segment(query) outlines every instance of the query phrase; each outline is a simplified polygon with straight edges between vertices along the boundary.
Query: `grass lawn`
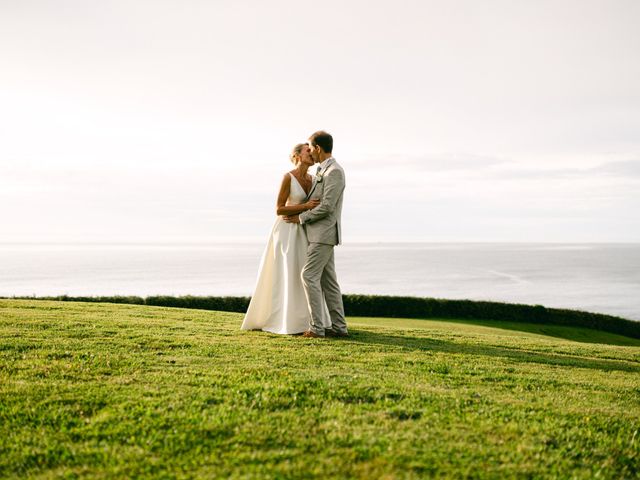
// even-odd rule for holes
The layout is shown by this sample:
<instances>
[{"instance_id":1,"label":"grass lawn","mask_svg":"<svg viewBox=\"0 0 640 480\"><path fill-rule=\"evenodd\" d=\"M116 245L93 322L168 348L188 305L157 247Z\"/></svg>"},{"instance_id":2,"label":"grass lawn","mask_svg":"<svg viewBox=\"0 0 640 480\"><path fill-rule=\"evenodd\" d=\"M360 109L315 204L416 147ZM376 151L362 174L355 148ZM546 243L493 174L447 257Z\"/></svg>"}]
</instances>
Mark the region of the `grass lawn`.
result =
<instances>
[{"instance_id":1,"label":"grass lawn","mask_svg":"<svg viewBox=\"0 0 640 480\"><path fill-rule=\"evenodd\" d=\"M243 314L130 305L14 300L0 300L0 478L419 478L636 478L640 473L640 340L579 328L491 322L349 318L350 339L307 339L238 330Z\"/></svg>"}]
</instances>

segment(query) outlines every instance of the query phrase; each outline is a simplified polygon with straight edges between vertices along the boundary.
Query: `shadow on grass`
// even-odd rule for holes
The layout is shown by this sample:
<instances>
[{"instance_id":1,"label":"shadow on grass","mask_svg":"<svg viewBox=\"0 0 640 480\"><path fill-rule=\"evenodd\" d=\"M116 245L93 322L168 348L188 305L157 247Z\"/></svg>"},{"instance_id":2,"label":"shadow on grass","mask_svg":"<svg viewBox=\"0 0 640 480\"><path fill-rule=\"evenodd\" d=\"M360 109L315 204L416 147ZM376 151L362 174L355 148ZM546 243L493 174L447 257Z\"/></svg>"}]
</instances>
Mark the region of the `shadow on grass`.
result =
<instances>
[{"instance_id":1,"label":"shadow on grass","mask_svg":"<svg viewBox=\"0 0 640 480\"><path fill-rule=\"evenodd\" d=\"M604 331L583 327L564 325L543 324L519 322L513 322L498 320L460 319L436 318L425 318L423 319L399 319L413 321L424 322L427 326L429 321L434 321L483 327L528 333L578 342L581 343L640 347L640 339L638 339ZM357 323L359 317L350 317ZM366 324L375 325L373 321Z\"/></svg>"},{"instance_id":2,"label":"shadow on grass","mask_svg":"<svg viewBox=\"0 0 640 480\"><path fill-rule=\"evenodd\" d=\"M640 346L640 340L625 336L608 332L580 327L556 325L546 325L526 323L482 320L455 320L455 322L460 323L477 326L483 326L493 328L529 333L578 342L580 343L599 344L622 346Z\"/></svg>"},{"instance_id":3,"label":"shadow on grass","mask_svg":"<svg viewBox=\"0 0 640 480\"><path fill-rule=\"evenodd\" d=\"M535 352L517 348L501 347L486 345L480 345L460 344L453 342L429 338L412 337L351 329L349 339L340 339L336 341L381 345L416 351L425 351L467 354L506 358L523 363L532 363L592 369L606 371L640 372L640 362L633 360L616 360L589 358L567 354Z\"/></svg>"}]
</instances>

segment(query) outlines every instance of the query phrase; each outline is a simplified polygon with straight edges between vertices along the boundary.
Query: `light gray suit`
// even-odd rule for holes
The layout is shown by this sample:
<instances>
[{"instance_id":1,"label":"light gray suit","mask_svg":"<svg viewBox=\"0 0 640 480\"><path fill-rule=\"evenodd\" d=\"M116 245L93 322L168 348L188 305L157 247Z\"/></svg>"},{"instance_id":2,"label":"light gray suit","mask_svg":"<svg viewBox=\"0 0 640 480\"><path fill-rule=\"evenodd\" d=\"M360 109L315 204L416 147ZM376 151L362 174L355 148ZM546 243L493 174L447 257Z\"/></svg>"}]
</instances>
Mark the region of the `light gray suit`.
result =
<instances>
[{"instance_id":1,"label":"light gray suit","mask_svg":"<svg viewBox=\"0 0 640 480\"><path fill-rule=\"evenodd\" d=\"M339 332L347 332L342 296L335 271L334 246L341 243L341 215L345 185L344 169L331 157L327 162L324 169L316 176L314 184L308 198L321 201L320 205L299 215L300 223L304 226L309 243L307 254L307 261L302 270L302 281L311 313L310 330L321 336L325 333L321 320L321 314L323 307L323 299L326 300L332 323L332 329Z\"/></svg>"}]
</instances>

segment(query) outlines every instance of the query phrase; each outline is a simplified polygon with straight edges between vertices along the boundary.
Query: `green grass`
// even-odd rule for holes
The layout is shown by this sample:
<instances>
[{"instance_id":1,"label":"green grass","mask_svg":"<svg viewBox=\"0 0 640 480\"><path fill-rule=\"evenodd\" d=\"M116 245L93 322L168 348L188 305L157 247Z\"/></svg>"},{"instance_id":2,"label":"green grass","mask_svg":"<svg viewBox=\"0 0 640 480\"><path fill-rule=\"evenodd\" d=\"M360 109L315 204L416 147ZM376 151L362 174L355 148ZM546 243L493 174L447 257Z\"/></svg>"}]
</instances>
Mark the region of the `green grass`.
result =
<instances>
[{"instance_id":1,"label":"green grass","mask_svg":"<svg viewBox=\"0 0 640 480\"><path fill-rule=\"evenodd\" d=\"M0 300L0 478L430 478L636 478L640 473L640 341L590 329L505 322L349 318L352 338L319 340L238 330L243 314L132 305L14 300Z\"/></svg>"}]
</instances>

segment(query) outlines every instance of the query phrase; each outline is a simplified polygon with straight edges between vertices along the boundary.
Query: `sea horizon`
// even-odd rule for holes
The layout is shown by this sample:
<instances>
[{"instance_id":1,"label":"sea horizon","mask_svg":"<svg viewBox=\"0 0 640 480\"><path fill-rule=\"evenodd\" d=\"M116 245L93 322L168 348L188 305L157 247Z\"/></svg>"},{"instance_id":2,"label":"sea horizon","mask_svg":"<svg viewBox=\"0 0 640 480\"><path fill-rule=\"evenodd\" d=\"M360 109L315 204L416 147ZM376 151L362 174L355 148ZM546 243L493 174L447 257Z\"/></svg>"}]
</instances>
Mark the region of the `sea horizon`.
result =
<instances>
[{"instance_id":1,"label":"sea horizon","mask_svg":"<svg viewBox=\"0 0 640 480\"><path fill-rule=\"evenodd\" d=\"M640 300L634 292L640 291L640 243L624 242L411 242L350 242L336 248L336 264L343 293L461 299L542 305L552 308L566 308L614 315L640 321ZM0 295L7 296L195 295L210 296L252 296L264 242L247 241L191 242L94 242L48 242L0 242Z\"/></svg>"},{"instance_id":2,"label":"sea horizon","mask_svg":"<svg viewBox=\"0 0 640 480\"><path fill-rule=\"evenodd\" d=\"M185 241L178 240L174 241L122 240L103 241L99 240L50 240L44 241L28 240L0 241L0 246L9 245L80 245L84 244L93 245L190 245L229 244L254 244L263 242L265 237L257 237L253 239L226 239L220 240L214 239L210 240L206 239ZM336 248L357 244L455 244L516 244L569 245L640 245L640 240L636 241L521 241L464 240L356 240L337 245Z\"/></svg>"}]
</instances>

